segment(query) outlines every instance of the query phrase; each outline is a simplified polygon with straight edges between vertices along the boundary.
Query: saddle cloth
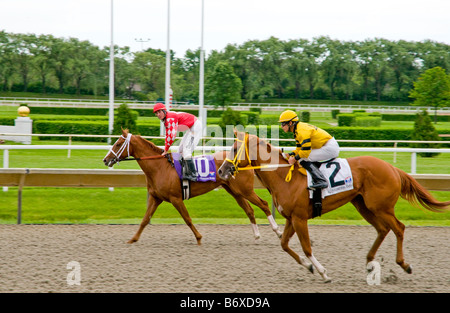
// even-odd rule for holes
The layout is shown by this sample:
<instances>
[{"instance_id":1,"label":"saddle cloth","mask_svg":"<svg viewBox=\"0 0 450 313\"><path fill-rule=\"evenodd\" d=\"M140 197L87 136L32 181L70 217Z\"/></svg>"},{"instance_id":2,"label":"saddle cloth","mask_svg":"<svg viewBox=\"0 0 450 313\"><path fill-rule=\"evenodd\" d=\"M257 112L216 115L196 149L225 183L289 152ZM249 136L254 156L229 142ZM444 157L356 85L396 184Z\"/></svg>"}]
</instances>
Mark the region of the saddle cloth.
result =
<instances>
[{"instance_id":1,"label":"saddle cloth","mask_svg":"<svg viewBox=\"0 0 450 313\"><path fill-rule=\"evenodd\" d=\"M197 172L197 182L204 182L211 181L216 182L216 167L214 157L211 155L203 155L201 156L197 156L193 158L194 162ZM179 153L172 153L173 160L175 168L180 179L183 180L183 174L181 163L180 164L181 154Z\"/></svg>"},{"instance_id":2,"label":"saddle cloth","mask_svg":"<svg viewBox=\"0 0 450 313\"><path fill-rule=\"evenodd\" d=\"M328 182L328 187L322 189L322 198L345 191L353 189L353 181L351 169L346 159L336 158L329 162L316 164L319 169L327 180ZM312 186L312 180L311 175L307 173L308 186ZM310 190L310 198L313 198L313 190Z\"/></svg>"}]
</instances>

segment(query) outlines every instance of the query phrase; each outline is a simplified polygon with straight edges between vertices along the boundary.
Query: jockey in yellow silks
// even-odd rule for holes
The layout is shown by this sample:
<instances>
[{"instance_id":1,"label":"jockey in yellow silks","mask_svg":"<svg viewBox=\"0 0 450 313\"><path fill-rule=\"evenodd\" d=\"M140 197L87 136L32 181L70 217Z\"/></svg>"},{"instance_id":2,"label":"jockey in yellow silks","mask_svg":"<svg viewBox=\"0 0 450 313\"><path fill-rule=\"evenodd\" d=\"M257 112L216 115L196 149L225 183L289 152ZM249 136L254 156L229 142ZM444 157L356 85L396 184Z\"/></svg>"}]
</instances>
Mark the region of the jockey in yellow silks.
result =
<instances>
[{"instance_id":1,"label":"jockey in yellow silks","mask_svg":"<svg viewBox=\"0 0 450 313\"><path fill-rule=\"evenodd\" d=\"M284 132L293 132L296 143L296 148L293 152L289 153L289 163L293 164L297 162L311 174L313 185L309 188L318 189L329 187L327 181L323 175L319 170L312 162L325 161L338 157L339 153L339 146L336 140L326 131L310 124L300 122L296 113L290 110L285 110L280 116L279 121Z\"/></svg>"}]
</instances>

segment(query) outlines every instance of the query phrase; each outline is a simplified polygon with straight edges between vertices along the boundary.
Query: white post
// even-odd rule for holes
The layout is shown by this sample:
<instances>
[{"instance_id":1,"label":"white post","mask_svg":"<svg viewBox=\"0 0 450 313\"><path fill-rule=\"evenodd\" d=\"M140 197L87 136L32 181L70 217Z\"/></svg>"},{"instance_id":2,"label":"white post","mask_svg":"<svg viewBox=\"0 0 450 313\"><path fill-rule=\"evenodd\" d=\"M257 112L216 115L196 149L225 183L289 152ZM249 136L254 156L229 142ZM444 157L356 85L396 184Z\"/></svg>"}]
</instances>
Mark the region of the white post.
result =
<instances>
[{"instance_id":1,"label":"white post","mask_svg":"<svg viewBox=\"0 0 450 313\"><path fill-rule=\"evenodd\" d=\"M111 35L110 52L110 56L109 79L109 128L108 126L109 135L112 135L114 122L114 53L113 30L113 0L111 0ZM111 143L111 139L112 138L108 137L108 145L112 144Z\"/></svg>"},{"instance_id":2,"label":"white post","mask_svg":"<svg viewBox=\"0 0 450 313\"><path fill-rule=\"evenodd\" d=\"M199 91L199 118L202 124L203 134L201 135L205 137L207 128L206 127L206 115L204 111L204 56L204 50L203 46L204 38L204 0L202 0L201 26L201 37L200 58Z\"/></svg>"},{"instance_id":3,"label":"white post","mask_svg":"<svg viewBox=\"0 0 450 313\"><path fill-rule=\"evenodd\" d=\"M168 0L167 15L167 41L166 58L166 62L165 83L165 105L167 110L170 110L169 106L170 88L170 62L171 58L170 53L170 0ZM161 121L160 123L160 136L164 136L165 132L164 125Z\"/></svg>"},{"instance_id":4,"label":"white post","mask_svg":"<svg viewBox=\"0 0 450 313\"><path fill-rule=\"evenodd\" d=\"M412 152L411 157L411 174L416 174L416 161L417 157L416 156L416 152Z\"/></svg>"},{"instance_id":5,"label":"white post","mask_svg":"<svg viewBox=\"0 0 450 313\"><path fill-rule=\"evenodd\" d=\"M3 155L3 168L9 168L9 150L4 150ZM8 187L3 187L3 191L6 192L8 191Z\"/></svg>"}]
</instances>

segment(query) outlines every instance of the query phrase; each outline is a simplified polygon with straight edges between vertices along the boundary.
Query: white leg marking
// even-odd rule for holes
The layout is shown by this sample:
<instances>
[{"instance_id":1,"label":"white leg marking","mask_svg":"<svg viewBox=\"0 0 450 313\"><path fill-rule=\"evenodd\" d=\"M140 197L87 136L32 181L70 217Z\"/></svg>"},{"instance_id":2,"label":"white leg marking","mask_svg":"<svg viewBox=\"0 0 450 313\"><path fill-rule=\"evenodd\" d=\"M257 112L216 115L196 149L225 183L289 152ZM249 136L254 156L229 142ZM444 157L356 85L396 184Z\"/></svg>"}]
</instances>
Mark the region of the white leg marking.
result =
<instances>
[{"instance_id":1,"label":"white leg marking","mask_svg":"<svg viewBox=\"0 0 450 313\"><path fill-rule=\"evenodd\" d=\"M272 229L277 235L280 239L282 235L282 233L279 229L279 227L278 225L271 214L270 216L269 214L268 219Z\"/></svg>"},{"instance_id":2,"label":"white leg marking","mask_svg":"<svg viewBox=\"0 0 450 313\"><path fill-rule=\"evenodd\" d=\"M255 239L256 240L258 240L260 238L260 234L259 229L257 225L258 224L254 224L252 223L251 225L252 227Z\"/></svg>"},{"instance_id":3,"label":"white leg marking","mask_svg":"<svg viewBox=\"0 0 450 313\"><path fill-rule=\"evenodd\" d=\"M331 280L326 274L327 270L322 266L314 256L315 255L311 255L309 258L312 263L318 271L325 281L326 282L330 282Z\"/></svg>"}]
</instances>

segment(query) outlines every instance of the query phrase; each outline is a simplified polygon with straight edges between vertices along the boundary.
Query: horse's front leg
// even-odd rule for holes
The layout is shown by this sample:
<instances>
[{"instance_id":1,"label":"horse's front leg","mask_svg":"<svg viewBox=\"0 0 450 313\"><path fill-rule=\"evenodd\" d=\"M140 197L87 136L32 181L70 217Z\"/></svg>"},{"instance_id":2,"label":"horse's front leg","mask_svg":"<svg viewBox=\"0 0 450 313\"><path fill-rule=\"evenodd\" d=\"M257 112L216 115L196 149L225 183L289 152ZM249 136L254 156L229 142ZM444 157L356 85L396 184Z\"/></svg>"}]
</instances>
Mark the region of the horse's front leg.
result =
<instances>
[{"instance_id":1,"label":"horse's front leg","mask_svg":"<svg viewBox=\"0 0 450 313\"><path fill-rule=\"evenodd\" d=\"M326 282L331 282L331 279L327 275L327 271L317 260L312 253L311 245L308 231L307 220L294 216L292 218L292 222L294 229L298 236L303 250L306 256L312 263L324 280Z\"/></svg>"},{"instance_id":2,"label":"horse's front leg","mask_svg":"<svg viewBox=\"0 0 450 313\"><path fill-rule=\"evenodd\" d=\"M138 241L144 228L150 223L150 220L159 205L161 204L162 200L159 199L153 196L149 193L148 195L147 204L147 209L143 219L137 232L127 243L131 244Z\"/></svg>"},{"instance_id":3,"label":"horse's front leg","mask_svg":"<svg viewBox=\"0 0 450 313\"><path fill-rule=\"evenodd\" d=\"M288 219L286 219L286 223L284 229L284 231L281 238L281 243L282 249L290 255L301 265L305 267L312 273L314 273L314 269L312 265L313 264L308 263L305 259L294 252L289 246L289 241L295 232L292 225L291 221Z\"/></svg>"}]
</instances>

